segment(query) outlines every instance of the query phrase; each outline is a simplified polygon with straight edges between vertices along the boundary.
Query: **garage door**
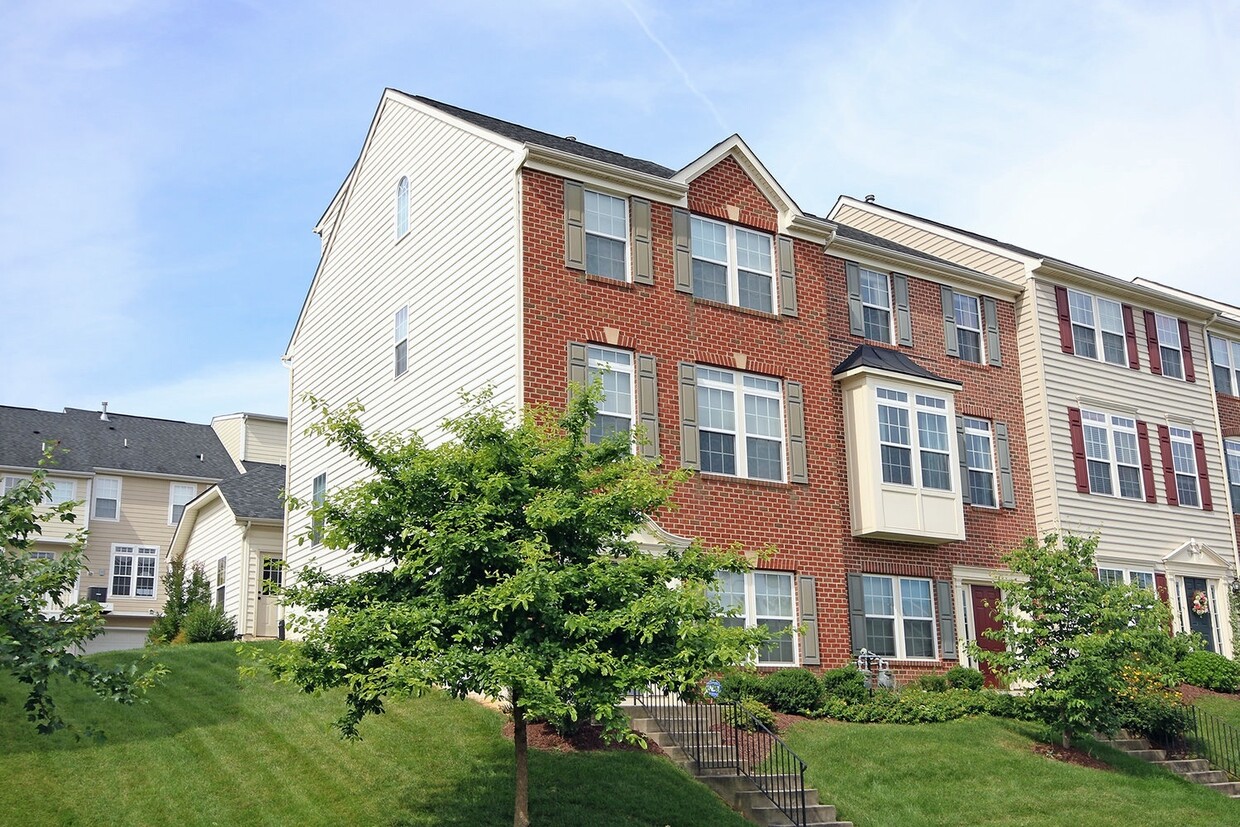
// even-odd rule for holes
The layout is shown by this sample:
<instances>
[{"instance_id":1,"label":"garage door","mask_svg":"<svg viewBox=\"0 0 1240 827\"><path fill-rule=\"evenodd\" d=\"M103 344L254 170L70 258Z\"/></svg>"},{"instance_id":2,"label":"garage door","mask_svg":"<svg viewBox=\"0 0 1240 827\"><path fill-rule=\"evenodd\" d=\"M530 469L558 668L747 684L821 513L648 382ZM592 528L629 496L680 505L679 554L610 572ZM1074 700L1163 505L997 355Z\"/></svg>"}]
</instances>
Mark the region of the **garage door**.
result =
<instances>
[{"instance_id":1,"label":"garage door","mask_svg":"<svg viewBox=\"0 0 1240 827\"><path fill-rule=\"evenodd\" d=\"M100 635L86 642L84 646L84 653L89 654L107 651L142 648L145 644L147 633L146 629L130 629L110 628L104 630Z\"/></svg>"}]
</instances>

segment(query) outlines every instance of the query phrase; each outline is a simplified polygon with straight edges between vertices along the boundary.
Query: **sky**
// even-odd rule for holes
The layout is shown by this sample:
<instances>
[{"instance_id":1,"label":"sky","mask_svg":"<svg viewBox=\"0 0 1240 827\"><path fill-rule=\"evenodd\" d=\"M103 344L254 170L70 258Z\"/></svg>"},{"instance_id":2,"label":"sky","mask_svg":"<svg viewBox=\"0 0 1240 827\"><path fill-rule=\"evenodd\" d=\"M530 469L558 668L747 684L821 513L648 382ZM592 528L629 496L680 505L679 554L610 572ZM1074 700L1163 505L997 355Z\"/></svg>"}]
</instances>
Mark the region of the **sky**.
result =
<instances>
[{"instance_id":1,"label":"sky","mask_svg":"<svg viewBox=\"0 0 1240 827\"><path fill-rule=\"evenodd\" d=\"M312 229L355 160L384 87L392 87L679 168L736 131L804 210L823 216L843 193L959 226L1122 278L1146 277L1240 306L1240 279L1232 248L1240 221L1240 2L868 2L557 0L440 3L214 0L209 3L138 0L0 0L0 404L56 410L78 407L202 422L235 411L286 414L289 384L281 359L318 261L319 243Z\"/></svg>"}]
</instances>

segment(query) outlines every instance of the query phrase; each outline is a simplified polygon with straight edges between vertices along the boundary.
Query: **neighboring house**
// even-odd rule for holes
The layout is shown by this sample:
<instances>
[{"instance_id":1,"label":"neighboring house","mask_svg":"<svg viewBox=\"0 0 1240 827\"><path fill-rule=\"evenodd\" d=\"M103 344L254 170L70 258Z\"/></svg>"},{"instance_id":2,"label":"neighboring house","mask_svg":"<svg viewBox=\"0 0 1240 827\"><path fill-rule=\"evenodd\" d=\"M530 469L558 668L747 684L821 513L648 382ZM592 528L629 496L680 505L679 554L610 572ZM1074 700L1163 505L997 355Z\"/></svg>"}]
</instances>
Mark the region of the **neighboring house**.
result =
<instances>
[{"instance_id":1,"label":"neighboring house","mask_svg":"<svg viewBox=\"0 0 1240 827\"><path fill-rule=\"evenodd\" d=\"M1150 282L1119 279L999 241L876 204L843 197L830 214L836 222L1006 280L1019 290L1017 326L1032 485L1038 532L1067 531L1099 535L1097 555L1100 577L1152 586L1171 607L1176 629L1200 631L1217 651L1233 654L1228 585L1236 572L1235 498L1224 495L1229 489L1225 466L1240 472L1240 407L1236 368L1240 352L1240 321L1212 302ZM1213 377L1206 353L1214 353Z\"/></svg>"},{"instance_id":2,"label":"neighboring house","mask_svg":"<svg viewBox=\"0 0 1240 827\"><path fill-rule=\"evenodd\" d=\"M885 655L901 677L954 664L992 619L985 607L999 555L1035 531L1014 304L1023 287L1006 278L804 213L737 135L678 170L387 89L356 163L320 221L322 257L285 357L291 373L289 493L310 502L360 478L362 470L305 428L314 422L305 392L338 406L360 399L368 430L417 431L433 443L443 438L442 420L463 410L458 392L490 386L500 404L563 403L568 384L602 377L605 393L595 432L643 426L648 442L635 450L700 472L676 494L677 509L658 513L646 540L698 537L708 544L778 549L751 574L720 576L717 593L744 624L805 631L778 639L756 656L760 666L839 666L863 647ZM319 546L304 511L288 518L284 548L291 576L312 560L335 574L351 571L349 557Z\"/></svg>"}]
</instances>

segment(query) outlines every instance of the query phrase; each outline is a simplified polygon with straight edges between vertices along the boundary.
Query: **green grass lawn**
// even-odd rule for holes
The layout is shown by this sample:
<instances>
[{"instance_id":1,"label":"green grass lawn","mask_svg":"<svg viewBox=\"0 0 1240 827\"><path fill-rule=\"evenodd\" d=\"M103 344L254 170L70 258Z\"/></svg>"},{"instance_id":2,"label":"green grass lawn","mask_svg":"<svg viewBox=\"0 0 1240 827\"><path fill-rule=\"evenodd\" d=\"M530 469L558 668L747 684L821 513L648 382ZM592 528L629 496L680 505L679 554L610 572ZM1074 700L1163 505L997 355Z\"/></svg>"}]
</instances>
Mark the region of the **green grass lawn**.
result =
<instances>
[{"instance_id":1,"label":"green grass lawn","mask_svg":"<svg viewBox=\"0 0 1240 827\"><path fill-rule=\"evenodd\" d=\"M24 717L20 686L0 675L0 823L20 825L346 825L503 825L512 823L513 748L501 735L503 715L473 703L437 695L393 702L386 714L363 722L361 742L343 742L331 725L344 708L341 695L309 696L264 677L239 677L235 644L206 644L160 650L171 676L141 706L125 707L92 698L73 686L56 696L67 718L80 726L99 726L108 733L105 743L77 741L68 735L38 736ZM666 759L635 752L531 753L531 813L534 824L601 827L609 825L717 825L741 827L746 823ZM133 657L132 652L99 656L111 660Z\"/></svg>"},{"instance_id":2,"label":"green grass lawn","mask_svg":"<svg viewBox=\"0 0 1240 827\"><path fill-rule=\"evenodd\" d=\"M786 741L808 763L807 782L819 789L822 800L837 805L841 819L851 820L859 827L943 825L1025 825L1074 827L1151 825L1240 826L1240 800L1231 800L1100 745L1094 752L1116 768L1112 771L1089 769L1044 758L1030 751L1033 740L1043 732L1035 725L982 717L939 724L912 726L818 722L799 724L789 730Z\"/></svg>"},{"instance_id":3,"label":"green grass lawn","mask_svg":"<svg viewBox=\"0 0 1240 827\"><path fill-rule=\"evenodd\" d=\"M1195 706L1222 720L1234 728L1240 730L1240 695L1223 696L1211 695L1202 695L1193 702Z\"/></svg>"}]
</instances>

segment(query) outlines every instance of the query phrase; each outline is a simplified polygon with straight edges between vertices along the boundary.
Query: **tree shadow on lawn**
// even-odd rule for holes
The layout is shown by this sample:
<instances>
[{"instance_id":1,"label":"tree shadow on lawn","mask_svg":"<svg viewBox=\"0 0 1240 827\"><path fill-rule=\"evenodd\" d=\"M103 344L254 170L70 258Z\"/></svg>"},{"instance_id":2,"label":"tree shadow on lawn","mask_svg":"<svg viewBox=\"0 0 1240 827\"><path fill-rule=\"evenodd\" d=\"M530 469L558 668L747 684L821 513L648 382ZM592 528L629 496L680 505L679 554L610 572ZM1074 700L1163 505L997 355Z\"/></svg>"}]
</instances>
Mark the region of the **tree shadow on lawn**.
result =
<instances>
[{"instance_id":1,"label":"tree shadow on lawn","mask_svg":"<svg viewBox=\"0 0 1240 827\"><path fill-rule=\"evenodd\" d=\"M1081 737L1074 739L1074 746L1109 765L1107 770L1137 778L1160 778L1179 779L1175 775L1162 768L1101 743L1092 737ZM1039 743L1054 745L1060 744L1060 735L1044 724L1010 719L997 719L1005 729Z\"/></svg>"}]
</instances>

